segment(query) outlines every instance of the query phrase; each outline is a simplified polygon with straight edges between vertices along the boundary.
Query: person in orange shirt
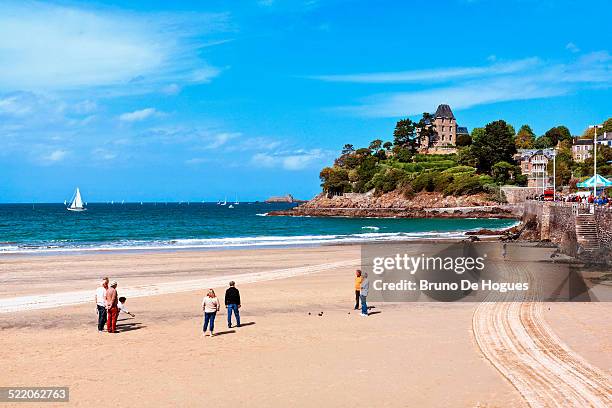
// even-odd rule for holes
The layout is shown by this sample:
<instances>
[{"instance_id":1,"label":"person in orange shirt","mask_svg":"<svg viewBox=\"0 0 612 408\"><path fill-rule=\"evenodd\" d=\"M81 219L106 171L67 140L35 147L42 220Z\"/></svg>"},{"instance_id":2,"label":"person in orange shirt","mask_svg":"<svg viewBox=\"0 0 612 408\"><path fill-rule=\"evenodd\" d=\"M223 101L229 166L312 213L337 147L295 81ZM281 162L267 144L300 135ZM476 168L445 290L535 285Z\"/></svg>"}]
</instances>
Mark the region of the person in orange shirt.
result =
<instances>
[{"instance_id":1,"label":"person in orange shirt","mask_svg":"<svg viewBox=\"0 0 612 408\"><path fill-rule=\"evenodd\" d=\"M355 305L354 310L359 310L360 294L361 284L363 280L362 274L361 270L356 270L355 285L354 284L355 294L355 301L356 301Z\"/></svg>"}]
</instances>

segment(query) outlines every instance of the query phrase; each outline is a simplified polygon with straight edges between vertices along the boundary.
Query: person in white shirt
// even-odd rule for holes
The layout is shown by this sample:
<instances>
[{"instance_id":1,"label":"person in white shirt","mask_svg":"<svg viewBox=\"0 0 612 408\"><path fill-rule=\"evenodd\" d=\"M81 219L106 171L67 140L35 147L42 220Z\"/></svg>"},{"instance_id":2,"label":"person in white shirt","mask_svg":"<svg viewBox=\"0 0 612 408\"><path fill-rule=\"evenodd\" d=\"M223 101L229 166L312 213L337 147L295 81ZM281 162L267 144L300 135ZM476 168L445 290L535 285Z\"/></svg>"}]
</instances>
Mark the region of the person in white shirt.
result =
<instances>
[{"instance_id":1,"label":"person in white shirt","mask_svg":"<svg viewBox=\"0 0 612 408\"><path fill-rule=\"evenodd\" d=\"M107 319L106 300L106 292L108 288L109 278L105 276L102 280L101 285L96 289L95 296L95 300L98 318L98 331L102 332L106 323Z\"/></svg>"},{"instance_id":2,"label":"person in white shirt","mask_svg":"<svg viewBox=\"0 0 612 408\"><path fill-rule=\"evenodd\" d=\"M202 302L202 308L204 312L203 337L205 336L208 328L210 322L210 335L214 337L214 321L217 313L220 309L220 302L215 293L212 287L204 298Z\"/></svg>"},{"instance_id":3,"label":"person in white shirt","mask_svg":"<svg viewBox=\"0 0 612 408\"><path fill-rule=\"evenodd\" d=\"M126 300L126 298L124 297L119 297L118 301L118 305L117 305L119 310L119 314L121 313L125 313L131 316L131 317L135 317L135 315L128 310L125 304Z\"/></svg>"}]
</instances>

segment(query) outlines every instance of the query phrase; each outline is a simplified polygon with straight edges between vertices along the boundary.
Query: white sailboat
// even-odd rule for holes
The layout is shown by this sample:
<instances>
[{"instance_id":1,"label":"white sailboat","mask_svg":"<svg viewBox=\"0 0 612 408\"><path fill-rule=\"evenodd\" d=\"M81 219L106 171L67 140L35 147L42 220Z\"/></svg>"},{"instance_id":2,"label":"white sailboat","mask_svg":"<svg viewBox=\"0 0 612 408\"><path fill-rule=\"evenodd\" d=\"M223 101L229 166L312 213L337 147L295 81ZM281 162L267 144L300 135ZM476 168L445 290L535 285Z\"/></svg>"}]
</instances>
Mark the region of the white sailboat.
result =
<instances>
[{"instance_id":1,"label":"white sailboat","mask_svg":"<svg viewBox=\"0 0 612 408\"><path fill-rule=\"evenodd\" d=\"M238 205L239 204L237 196L237 195L236 193L234 205Z\"/></svg>"},{"instance_id":2,"label":"white sailboat","mask_svg":"<svg viewBox=\"0 0 612 408\"><path fill-rule=\"evenodd\" d=\"M220 205L224 206L227 205L227 196L222 203Z\"/></svg>"},{"instance_id":3,"label":"white sailboat","mask_svg":"<svg viewBox=\"0 0 612 408\"><path fill-rule=\"evenodd\" d=\"M87 210L84 207L79 188L77 186L74 197L69 207L67 207L67 210L72 211L83 211Z\"/></svg>"}]
</instances>

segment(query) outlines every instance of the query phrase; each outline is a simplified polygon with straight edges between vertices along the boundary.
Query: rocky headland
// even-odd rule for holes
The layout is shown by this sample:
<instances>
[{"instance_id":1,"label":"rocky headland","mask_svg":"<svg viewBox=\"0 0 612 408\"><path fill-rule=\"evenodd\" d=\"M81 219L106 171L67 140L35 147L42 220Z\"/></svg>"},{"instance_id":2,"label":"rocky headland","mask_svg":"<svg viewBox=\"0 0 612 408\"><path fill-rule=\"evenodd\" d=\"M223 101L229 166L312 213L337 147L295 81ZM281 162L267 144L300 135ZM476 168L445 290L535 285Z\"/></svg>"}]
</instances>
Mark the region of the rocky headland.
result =
<instances>
[{"instance_id":1,"label":"rocky headland","mask_svg":"<svg viewBox=\"0 0 612 408\"><path fill-rule=\"evenodd\" d=\"M490 199L489 195L483 193L479 194L458 196L445 196L441 193L431 192L421 192L408 199L397 190L392 192L380 195L369 193L360 194L350 193L332 196L322 193L311 200L292 209L279 211L272 211L268 215L277 216L309 216L407 218L428 218L432 217L443 218L520 218L515 206L500 204Z\"/></svg>"}]
</instances>

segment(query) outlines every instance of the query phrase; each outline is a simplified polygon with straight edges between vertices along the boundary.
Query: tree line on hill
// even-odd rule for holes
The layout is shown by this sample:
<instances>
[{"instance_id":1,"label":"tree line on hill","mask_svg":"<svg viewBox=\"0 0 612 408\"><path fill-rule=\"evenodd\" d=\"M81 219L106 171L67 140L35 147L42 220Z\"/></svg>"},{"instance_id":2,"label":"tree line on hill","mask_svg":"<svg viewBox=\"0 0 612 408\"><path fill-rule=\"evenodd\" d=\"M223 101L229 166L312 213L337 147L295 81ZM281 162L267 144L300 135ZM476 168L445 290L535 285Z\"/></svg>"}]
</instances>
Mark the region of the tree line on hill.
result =
<instances>
[{"instance_id":1,"label":"tree line on hill","mask_svg":"<svg viewBox=\"0 0 612 408\"><path fill-rule=\"evenodd\" d=\"M518 149L544 149L553 147L557 149L556 167L557 185L575 185L579 178L592 174L593 158L588 159L581 163L574 162L571 149L572 137L567 126L555 126L538 138L528 125L523 125L517 134L511 125L502 120L493 121L484 127L473 129L471 135L459 135L456 142L457 154L423 154L418 151L424 147L430 147L435 142L437 134L430 114L425 113L418 123L406 118L396 122L392 141L373 140L368 147L356 148L351 144L346 144L332 166L324 168L320 173L323 191L333 195L351 192L363 193L374 189L376 195L398 190L407 198L420 191L439 192L445 195L463 195L484 192L498 194L500 185L512 185L523 186L527 184L527 176L522 174L521 169L514 159ZM612 174L612 148L600 146L598 150L598 168L601 174ZM612 131L612 118L604 122L604 131ZM552 166L548 166L548 171L552 176ZM421 146L421 140L430 145ZM588 137L590 132L586 131L583 136Z\"/></svg>"}]
</instances>

